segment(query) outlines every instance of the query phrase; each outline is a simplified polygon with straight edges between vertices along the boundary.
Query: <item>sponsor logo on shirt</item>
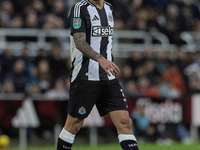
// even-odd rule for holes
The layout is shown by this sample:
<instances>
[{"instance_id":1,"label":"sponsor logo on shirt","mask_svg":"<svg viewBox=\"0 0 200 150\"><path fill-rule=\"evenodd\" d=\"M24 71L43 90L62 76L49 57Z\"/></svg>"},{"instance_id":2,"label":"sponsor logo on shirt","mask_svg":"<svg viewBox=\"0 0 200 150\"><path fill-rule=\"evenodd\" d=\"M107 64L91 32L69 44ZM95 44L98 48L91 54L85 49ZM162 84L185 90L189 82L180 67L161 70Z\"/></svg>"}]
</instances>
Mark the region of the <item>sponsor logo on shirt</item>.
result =
<instances>
[{"instance_id":1,"label":"sponsor logo on shirt","mask_svg":"<svg viewBox=\"0 0 200 150\"><path fill-rule=\"evenodd\" d=\"M93 26L92 29L92 36L97 37L98 37L105 36L103 37L113 36L113 27L109 26L104 27L102 26Z\"/></svg>"}]
</instances>

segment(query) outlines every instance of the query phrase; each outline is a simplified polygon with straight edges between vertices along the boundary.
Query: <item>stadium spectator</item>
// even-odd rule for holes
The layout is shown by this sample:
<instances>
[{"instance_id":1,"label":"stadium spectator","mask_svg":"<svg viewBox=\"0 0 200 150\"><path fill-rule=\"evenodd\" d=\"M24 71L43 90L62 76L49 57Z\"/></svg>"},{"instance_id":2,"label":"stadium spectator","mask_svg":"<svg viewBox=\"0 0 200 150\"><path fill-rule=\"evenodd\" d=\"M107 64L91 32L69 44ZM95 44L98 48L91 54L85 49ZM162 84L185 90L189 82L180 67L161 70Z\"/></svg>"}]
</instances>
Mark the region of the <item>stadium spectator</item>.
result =
<instances>
[{"instance_id":1,"label":"stadium spectator","mask_svg":"<svg viewBox=\"0 0 200 150\"><path fill-rule=\"evenodd\" d=\"M38 84L38 71L37 67L33 66L35 67L31 67L30 71L28 75L26 86L26 90L29 91L30 86L31 87L35 85L36 84ZM27 92L29 93L31 92Z\"/></svg>"},{"instance_id":2,"label":"stadium spectator","mask_svg":"<svg viewBox=\"0 0 200 150\"><path fill-rule=\"evenodd\" d=\"M33 59L31 58L30 54L30 50L28 46L25 46L21 51L21 53L19 57L17 58L23 60L25 63L25 71L27 75L30 75L31 68L34 67Z\"/></svg>"},{"instance_id":3,"label":"stadium spectator","mask_svg":"<svg viewBox=\"0 0 200 150\"><path fill-rule=\"evenodd\" d=\"M131 57L127 58L126 63L125 64L131 67L133 74L135 72L136 68L138 68L142 63L142 56L141 52L137 50L133 50L132 54L131 52Z\"/></svg>"},{"instance_id":4,"label":"stadium spectator","mask_svg":"<svg viewBox=\"0 0 200 150\"><path fill-rule=\"evenodd\" d=\"M170 82L162 82L159 86L159 96L162 97L171 99L175 99L181 97L181 95L182 93L174 86L175 85Z\"/></svg>"},{"instance_id":5,"label":"stadium spectator","mask_svg":"<svg viewBox=\"0 0 200 150\"><path fill-rule=\"evenodd\" d=\"M63 55L63 50L61 46L57 45L56 45L52 48L51 53L49 57L49 61L52 74L52 77L54 81L59 78L66 77L69 72L69 68L66 67L68 67L67 65L67 61L68 61L66 57L62 57L66 55Z\"/></svg>"},{"instance_id":6,"label":"stadium spectator","mask_svg":"<svg viewBox=\"0 0 200 150\"><path fill-rule=\"evenodd\" d=\"M177 69L178 67L180 71L183 75L184 70L189 63L188 63L186 59L187 59L186 55L187 55L185 51L183 49L179 48L178 47L176 54L176 59L174 61L175 65L176 63Z\"/></svg>"},{"instance_id":7,"label":"stadium spectator","mask_svg":"<svg viewBox=\"0 0 200 150\"><path fill-rule=\"evenodd\" d=\"M153 47L151 45L147 45L144 49L144 52L142 52L143 59L142 57L143 61L151 60L154 60L155 59L154 56L155 58L154 53L156 52L153 52Z\"/></svg>"},{"instance_id":8,"label":"stadium spectator","mask_svg":"<svg viewBox=\"0 0 200 150\"><path fill-rule=\"evenodd\" d=\"M117 0L114 2L114 6L117 11L114 12L114 13L116 20L123 20L121 21L125 24L129 22L129 19L131 15L128 9L127 9L129 5L129 0Z\"/></svg>"},{"instance_id":9,"label":"stadium spectator","mask_svg":"<svg viewBox=\"0 0 200 150\"><path fill-rule=\"evenodd\" d=\"M157 80L161 80L160 79L161 74L159 72L156 67L155 62L154 60L146 60L144 63L144 68L146 71L146 75L145 75L151 82L152 83L156 82Z\"/></svg>"},{"instance_id":10,"label":"stadium spectator","mask_svg":"<svg viewBox=\"0 0 200 150\"><path fill-rule=\"evenodd\" d=\"M27 76L25 70L26 65L24 61L19 59L19 60L16 61L13 68L13 78L12 76L16 90L16 92L23 93L25 90L25 88L27 80Z\"/></svg>"},{"instance_id":11,"label":"stadium spectator","mask_svg":"<svg viewBox=\"0 0 200 150\"><path fill-rule=\"evenodd\" d=\"M13 3L12 3L9 1L3 1L1 2L0 3L0 27L5 27L5 28L9 27L11 19L11 17L14 11L14 8Z\"/></svg>"},{"instance_id":12,"label":"stadium spectator","mask_svg":"<svg viewBox=\"0 0 200 150\"><path fill-rule=\"evenodd\" d=\"M54 87L46 92L46 95L48 99L61 100L68 100L69 98L69 94L62 79L57 78L57 79L54 84L55 84Z\"/></svg>"},{"instance_id":13,"label":"stadium spectator","mask_svg":"<svg viewBox=\"0 0 200 150\"><path fill-rule=\"evenodd\" d=\"M172 64L164 73L162 77L163 78L163 82L164 82L168 83L170 87L176 89L178 91L179 91L180 94L184 94L184 93L186 90L185 81L184 83L183 77L179 70L178 70L177 66Z\"/></svg>"},{"instance_id":14,"label":"stadium spectator","mask_svg":"<svg viewBox=\"0 0 200 150\"><path fill-rule=\"evenodd\" d=\"M41 89L40 88L38 83L32 83L34 84L30 84L27 88L26 91L28 91L26 92L30 94L28 95L34 95L32 96L37 95L38 95L42 93Z\"/></svg>"},{"instance_id":15,"label":"stadium spectator","mask_svg":"<svg viewBox=\"0 0 200 150\"><path fill-rule=\"evenodd\" d=\"M149 27L148 29L149 25L148 27L148 14L147 10L141 10L139 11L138 11L135 17L134 23L132 27L130 28L133 30L135 30L148 31Z\"/></svg>"},{"instance_id":16,"label":"stadium spectator","mask_svg":"<svg viewBox=\"0 0 200 150\"><path fill-rule=\"evenodd\" d=\"M33 5L32 10L33 8L32 12L34 12L37 16L38 24L40 28L44 22L45 14L45 9L46 11L44 4L44 2L39 0L37 0L33 2L32 7Z\"/></svg>"},{"instance_id":17,"label":"stadium spectator","mask_svg":"<svg viewBox=\"0 0 200 150\"><path fill-rule=\"evenodd\" d=\"M124 93L128 96L126 97L139 97L143 96L140 90L139 89L138 85L137 84L134 80L130 80L126 82L124 86L123 84Z\"/></svg>"},{"instance_id":18,"label":"stadium spectator","mask_svg":"<svg viewBox=\"0 0 200 150\"><path fill-rule=\"evenodd\" d=\"M146 78L148 77L141 77L139 78L138 78L137 82L140 93L141 91L142 96L146 97L150 97L157 98L159 96L159 92L158 88L155 83L153 84L152 85L150 79Z\"/></svg>"},{"instance_id":19,"label":"stadium spectator","mask_svg":"<svg viewBox=\"0 0 200 150\"><path fill-rule=\"evenodd\" d=\"M43 49L39 49L38 52L37 56L34 58L34 65L38 67L38 65L41 60L45 60L48 61L49 59L49 57L47 53L47 50Z\"/></svg>"},{"instance_id":20,"label":"stadium spectator","mask_svg":"<svg viewBox=\"0 0 200 150\"><path fill-rule=\"evenodd\" d=\"M125 27L125 25L123 21L119 19L117 20L115 20L114 25L114 29L117 30L123 30Z\"/></svg>"},{"instance_id":21,"label":"stadium spectator","mask_svg":"<svg viewBox=\"0 0 200 150\"><path fill-rule=\"evenodd\" d=\"M124 90L125 94L125 95L133 97L141 96L142 95L137 86L137 84L133 79L132 69L129 65L125 65L121 70L120 77L120 81Z\"/></svg>"},{"instance_id":22,"label":"stadium spectator","mask_svg":"<svg viewBox=\"0 0 200 150\"><path fill-rule=\"evenodd\" d=\"M15 87L12 81L8 80L4 81L4 83L2 85L2 93L15 93L16 92Z\"/></svg>"},{"instance_id":23,"label":"stadium spectator","mask_svg":"<svg viewBox=\"0 0 200 150\"><path fill-rule=\"evenodd\" d=\"M1 59L0 63L1 67L0 79L1 77L0 81L3 82L6 78L7 74L11 73L13 68L13 66L16 60L16 56L14 56L13 49L11 48L6 49L0 56L0 61Z\"/></svg>"},{"instance_id":24,"label":"stadium spectator","mask_svg":"<svg viewBox=\"0 0 200 150\"><path fill-rule=\"evenodd\" d=\"M23 18L19 15L14 15L12 18L11 22L10 23L10 28L23 28L24 24L23 23Z\"/></svg>"},{"instance_id":25,"label":"stadium spectator","mask_svg":"<svg viewBox=\"0 0 200 150\"><path fill-rule=\"evenodd\" d=\"M127 82L133 78L133 74L132 76L133 71L131 67L132 66L126 65L125 64L121 70L120 77L122 83L126 83Z\"/></svg>"},{"instance_id":26,"label":"stadium spectator","mask_svg":"<svg viewBox=\"0 0 200 150\"><path fill-rule=\"evenodd\" d=\"M51 11L55 14L57 14L55 15L61 18L66 18L66 12L68 12L66 9L67 7L64 2L63 0L57 0L53 2L53 11Z\"/></svg>"},{"instance_id":27,"label":"stadium spectator","mask_svg":"<svg viewBox=\"0 0 200 150\"><path fill-rule=\"evenodd\" d=\"M5 80L9 80L12 81L15 87L15 92L18 93L23 93L25 90L26 83L27 81L27 77L25 71L25 62L22 60L18 59L13 65L12 71L6 74L5 79Z\"/></svg>"},{"instance_id":28,"label":"stadium spectator","mask_svg":"<svg viewBox=\"0 0 200 150\"><path fill-rule=\"evenodd\" d=\"M147 70L145 70L145 66L146 65L142 64L140 65L137 67L136 67L134 72L133 73L133 79L136 81L141 78L144 77L146 78L147 72Z\"/></svg>"},{"instance_id":29,"label":"stadium spectator","mask_svg":"<svg viewBox=\"0 0 200 150\"><path fill-rule=\"evenodd\" d=\"M197 93L200 93L200 83L198 79L193 78L189 80L188 83L188 87L187 94L190 95Z\"/></svg>"},{"instance_id":30,"label":"stadium spectator","mask_svg":"<svg viewBox=\"0 0 200 150\"><path fill-rule=\"evenodd\" d=\"M197 59L198 60L194 61L195 62L191 64L186 67L184 71L184 76L185 74L187 78L186 79L187 82L188 80L187 84L188 82L189 90L190 92L194 92L198 90L200 87L200 69L199 60ZM195 82L197 83L194 83Z\"/></svg>"},{"instance_id":31,"label":"stadium spectator","mask_svg":"<svg viewBox=\"0 0 200 150\"><path fill-rule=\"evenodd\" d=\"M52 80L52 73L50 69L49 62L45 60L41 60L38 65L38 81L40 88L42 92L43 93L47 91L51 86Z\"/></svg>"},{"instance_id":32,"label":"stadium spectator","mask_svg":"<svg viewBox=\"0 0 200 150\"><path fill-rule=\"evenodd\" d=\"M139 140L144 142L145 141L152 142L156 141L157 138L159 138L158 134L156 130L155 126L151 125L149 117L146 114L146 108L148 105L148 99L143 98L139 98L136 103L136 109L135 107L132 113L131 112L131 117L133 121L133 131L136 136L138 136Z\"/></svg>"},{"instance_id":33,"label":"stadium spectator","mask_svg":"<svg viewBox=\"0 0 200 150\"><path fill-rule=\"evenodd\" d=\"M163 51L163 49L161 49L159 50L154 54L156 55L155 58L156 56L155 60L155 64L157 69L160 74L163 74L166 70L166 68L167 70L170 64L170 60L169 60L167 55L168 55L166 51Z\"/></svg>"},{"instance_id":34,"label":"stadium spectator","mask_svg":"<svg viewBox=\"0 0 200 150\"><path fill-rule=\"evenodd\" d=\"M54 14L52 13L50 13L45 16L45 21L43 26L42 27L42 28L47 29L63 29L64 27L64 23L62 19L58 17Z\"/></svg>"}]
</instances>

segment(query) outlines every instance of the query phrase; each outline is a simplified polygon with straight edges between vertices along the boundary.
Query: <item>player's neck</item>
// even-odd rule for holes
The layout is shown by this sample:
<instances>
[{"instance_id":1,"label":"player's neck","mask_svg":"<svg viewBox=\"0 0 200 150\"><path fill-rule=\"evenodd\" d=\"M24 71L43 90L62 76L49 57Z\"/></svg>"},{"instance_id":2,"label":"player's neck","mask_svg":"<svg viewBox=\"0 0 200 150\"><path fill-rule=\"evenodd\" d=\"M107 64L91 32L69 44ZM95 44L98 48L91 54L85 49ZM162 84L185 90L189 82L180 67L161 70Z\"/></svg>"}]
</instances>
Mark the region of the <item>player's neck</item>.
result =
<instances>
[{"instance_id":1,"label":"player's neck","mask_svg":"<svg viewBox=\"0 0 200 150\"><path fill-rule=\"evenodd\" d=\"M103 4L104 0L88 0L91 1L97 8L102 9L103 8Z\"/></svg>"}]
</instances>

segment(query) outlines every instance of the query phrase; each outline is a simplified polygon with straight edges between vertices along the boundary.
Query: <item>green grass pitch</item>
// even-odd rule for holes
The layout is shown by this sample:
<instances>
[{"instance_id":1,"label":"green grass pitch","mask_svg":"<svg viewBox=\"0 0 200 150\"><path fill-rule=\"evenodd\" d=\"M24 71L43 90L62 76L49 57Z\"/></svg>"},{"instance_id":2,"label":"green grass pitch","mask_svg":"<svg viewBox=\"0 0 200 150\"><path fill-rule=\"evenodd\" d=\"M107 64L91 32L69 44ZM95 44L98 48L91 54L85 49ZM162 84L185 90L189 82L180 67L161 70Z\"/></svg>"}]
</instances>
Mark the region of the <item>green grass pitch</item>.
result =
<instances>
[{"instance_id":1,"label":"green grass pitch","mask_svg":"<svg viewBox=\"0 0 200 150\"><path fill-rule=\"evenodd\" d=\"M190 144L191 145L186 145L179 143L174 143L176 144L169 145L165 145L149 144L145 144L139 145L140 150L200 150L200 143ZM117 144L113 144L111 145L100 145L96 147L82 146L74 146L72 150L121 150L120 146ZM29 148L25 150L56 150L56 148L54 147L46 147L42 148L36 147L38 148ZM11 148L8 150L19 150L21 149L15 148Z\"/></svg>"}]
</instances>

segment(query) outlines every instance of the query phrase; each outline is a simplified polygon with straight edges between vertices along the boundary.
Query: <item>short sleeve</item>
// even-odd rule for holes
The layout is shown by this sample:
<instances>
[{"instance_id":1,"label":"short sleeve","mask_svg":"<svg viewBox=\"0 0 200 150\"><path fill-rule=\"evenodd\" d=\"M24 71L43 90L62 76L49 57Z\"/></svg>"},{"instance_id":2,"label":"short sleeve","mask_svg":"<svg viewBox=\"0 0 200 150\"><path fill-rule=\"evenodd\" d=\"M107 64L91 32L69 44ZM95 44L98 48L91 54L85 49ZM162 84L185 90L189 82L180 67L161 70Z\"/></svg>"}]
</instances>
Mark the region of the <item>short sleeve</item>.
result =
<instances>
[{"instance_id":1,"label":"short sleeve","mask_svg":"<svg viewBox=\"0 0 200 150\"><path fill-rule=\"evenodd\" d=\"M71 35L73 35L73 33L81 32L85 32L86 33L85 19L83 14L81 10L74 9L74 6L73 6L70 12L69 17L70 25ZM77 12L78 10L80 14L79 14L77 18ZM81 9L80 7L79 9Z\"/></svg>"}]
</instances>

